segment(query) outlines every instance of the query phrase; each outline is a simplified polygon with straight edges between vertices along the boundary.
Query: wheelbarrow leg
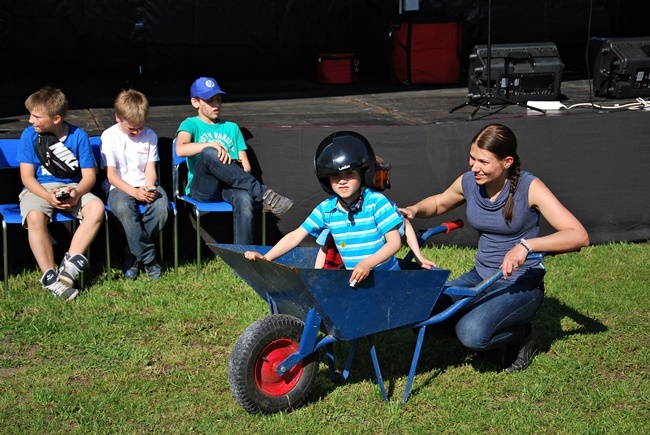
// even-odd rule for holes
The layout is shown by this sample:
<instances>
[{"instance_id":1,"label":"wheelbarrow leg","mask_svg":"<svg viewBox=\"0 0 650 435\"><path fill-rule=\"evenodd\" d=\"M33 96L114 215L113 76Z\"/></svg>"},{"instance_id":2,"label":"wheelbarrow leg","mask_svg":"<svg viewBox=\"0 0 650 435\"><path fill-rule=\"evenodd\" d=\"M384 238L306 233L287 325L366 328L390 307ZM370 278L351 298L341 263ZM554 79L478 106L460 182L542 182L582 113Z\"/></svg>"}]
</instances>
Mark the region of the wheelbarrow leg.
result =
<instances>
[{"instance_id":1,"label":"wheelbarrow leg","mask_svg":"<svg viewBox=\"0 0 650 435\"><path fill-rule=\"evenodd\" d=\"M370 347L370 352L372 359L375 372L380 389L384 401L388 401L385 389L384 384L379 365L375 346L371 336L368 336L368 340Z\"/></svg>"},{"instance_id":2,"label":"wheelbarrow leg","mask_svg":"<svg viewBox=\"0 0 650 435\"><path fill-rule=\"evenodd\" d=\"M336 380L337 376L335 364L334 349L332 344L328 344L327 346L326 344L326 357L328 365L329 375L331 380L334 381Z\"/></svg>"},{"instance_id":3,"label":"wheelbarrow leg","mask_svg":"<svg viewBox=\"0 0 650 435\"><path fill-rule=\"evenodd\" d=\"M349 377L351 367L357 347L359 339L355 339L350 342L350 349L346 361L344 369L341 375L343 380L347 380Z\"/></svg>"},{"instance_id":4,"label":"wheelbarrow leg","mask_svg":"<svg viewBox=\"0 0 650 435\"><path fill-rule=\"evenodd\" d=\"M279 364L276 370L279 376L283 375L295 365L314 352L316 348L316 341L321 318L314 309L310 309L307 314L303 331L301 337L298 352L294 353L289 356Z\"/></svg>"},{"instance_id":5,"label":"wheelbarrow leg","mask_svg":"<svg viewBox=\"0 0 650 435\"><path fill-rule=\"evenodd\" d=\"M418 336L414 353L405 390L402 399L402 403L405 403L408 399L412 385L420 355L423 341L425 334L426 328L426 324L419 329Z\"/></svg>"}]
</instances>

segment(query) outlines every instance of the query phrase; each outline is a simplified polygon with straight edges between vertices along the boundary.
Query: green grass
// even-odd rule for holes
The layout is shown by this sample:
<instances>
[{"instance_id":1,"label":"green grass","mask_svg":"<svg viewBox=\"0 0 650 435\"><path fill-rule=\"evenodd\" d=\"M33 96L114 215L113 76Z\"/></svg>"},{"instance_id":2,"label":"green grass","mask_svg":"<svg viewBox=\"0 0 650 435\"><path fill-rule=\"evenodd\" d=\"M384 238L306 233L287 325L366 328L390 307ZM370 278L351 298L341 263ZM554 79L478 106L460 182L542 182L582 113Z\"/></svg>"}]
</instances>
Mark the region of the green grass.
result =
<instances>
[{"instance_id":1,"label":"green grass","mask_svg":"<svg viewBox=\"0 0 650 435\"><path fill-rule=\"evenodd\" d=\"M36 270L10 277L10 297L0 300L0 432L4 434L47 433L290 433L312 434L329 433L395 434L426 433L575 433L650 434L650 304L647 297L650 280L650 243L636 244L611 244L586 248L579 253L547 258L546 299L534 323L539 336L537 352L530 367L522 373L504 376L493 367L473 361L472 355L451 338L426 339L409 402L400 404L416 337L407 329L377 335L376 341L390 403L382 401L364 340L360 344L348 384L332 384L323 363L307 404L294 412L262 416L247 414L232 397L228 386L227 368L230 351L239 334L255 320L267 315L266 304L217 258L206 263L198 280L193 262L182 266L176 276L170 270L155 284L142 277L133 282L96 276L75 301L66 304L41 289ZM474 250L454 247L427 249L424 254L457 276L471 266ZM349 343L337 343L336 348L343 352Z\"/></svg>"}]
</instances>

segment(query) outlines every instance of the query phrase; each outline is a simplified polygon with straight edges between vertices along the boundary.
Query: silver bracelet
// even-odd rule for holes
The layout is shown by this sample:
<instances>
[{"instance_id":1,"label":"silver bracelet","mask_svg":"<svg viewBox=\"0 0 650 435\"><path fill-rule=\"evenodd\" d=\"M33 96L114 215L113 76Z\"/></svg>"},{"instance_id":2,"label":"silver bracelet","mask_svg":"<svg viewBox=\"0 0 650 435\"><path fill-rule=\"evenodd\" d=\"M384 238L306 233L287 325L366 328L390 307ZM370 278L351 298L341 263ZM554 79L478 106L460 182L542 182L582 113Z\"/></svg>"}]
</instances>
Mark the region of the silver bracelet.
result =
<instances>
[{"instance_id":1,"label":"silver bracelet","mask_svg":"<svg viewBox=\"0 0 650 435\"><path fill-rule=\"evenodd\" d=\"M528 242L523 238L517 243L523 246L527 251L528 254L531 254L533 251Z\"/></svg>"}]
</instances>

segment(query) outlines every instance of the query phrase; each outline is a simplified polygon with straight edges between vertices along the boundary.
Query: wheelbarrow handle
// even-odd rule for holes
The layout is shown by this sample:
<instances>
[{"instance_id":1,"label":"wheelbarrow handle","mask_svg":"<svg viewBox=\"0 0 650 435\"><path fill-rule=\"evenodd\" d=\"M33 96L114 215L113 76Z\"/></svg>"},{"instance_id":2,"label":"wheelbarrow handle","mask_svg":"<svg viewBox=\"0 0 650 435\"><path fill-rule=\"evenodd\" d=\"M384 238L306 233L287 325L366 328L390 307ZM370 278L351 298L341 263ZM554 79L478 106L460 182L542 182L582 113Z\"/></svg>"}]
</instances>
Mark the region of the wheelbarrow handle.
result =
<instances>
[{"instance_id":1,"label":"wheelbarrow handle","mask_svg":"<svg viewBox=\"0 0 650 435\"><path fill-rule=\"evenodd\" d=\"M441 322L447 319L478 297L495 282L502 278L503 272L499 269L495 273L478 284L474 287L447 287L443 289L444 294L458 296L464 296L464 298L458 300L449 307L441 312L424 321L417 324L413 327L420 327L423 325L428 325ZM537 260L541 262L547 254L543 253L531 253L526 258L530 260Z\"/></svg>"},{"instance_id":2,"label":"wheelbarrow handle","mask_svg":"<svg viewBox=\"0 0 650 435\"><path fill-rule=\"evenodd\" d=\"M487 278L473 288L459 287L449 287L444 290L445 293L450 295L467 296L477 296L484 292L488 287L503 277L503 272L500 268L491 276ZM538 252L529 254L526 258L528 260L536 260L541 262L545 256L550 254Z\"/></svg>"},{"instance_id":3,"label":"wheelbarrow handle","mask_svg":"<svg viewBox=\"0 0 650 435\"><path fill-rule=\"evenodd\" d=\"M451 222L442 222L439 226L429 229L422 233L418 240L419 246L421 246L431 237L435 235L443 233L447 234L451 231L464 227L464 222L461 218Z\"/></svg>"}]
</instances>

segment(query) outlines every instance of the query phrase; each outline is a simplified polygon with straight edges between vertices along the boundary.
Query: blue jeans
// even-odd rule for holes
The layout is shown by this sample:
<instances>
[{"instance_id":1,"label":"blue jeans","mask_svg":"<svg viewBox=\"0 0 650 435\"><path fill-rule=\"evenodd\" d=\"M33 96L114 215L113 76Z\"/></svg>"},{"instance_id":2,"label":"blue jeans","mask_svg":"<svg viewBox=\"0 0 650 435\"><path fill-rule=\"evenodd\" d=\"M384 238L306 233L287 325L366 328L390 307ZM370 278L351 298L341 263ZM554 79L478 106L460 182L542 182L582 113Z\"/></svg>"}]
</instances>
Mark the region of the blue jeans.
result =
<instances>
[{"instance_id":1,"label":"blue jeans","mask_svg":"<svg viewBox=\"0 0 650 435\"><path fill-rule=\"evenodd\" d=\"M168 199L164 190L158 186L158 196L156 200L146 205L146 209L143 215L138 210L138 205L143 203L139 203L135 198L116 188L111 190L108 194L107 201L112 213L117 218L126 237L129 251L133 254L140 263L147 264L157 259L154 241L166 223L168 216Z\"/></svg>"},{"instance_id":2,"label":"blue jeans","mask_svg":"<svg viewBox=\"0 0 650 435\"><path fill-rule=\"evenodd\" d=\"M467 307L459 314L460 318L455 325L455 332L460 342L468 348L479 351L494 349L517 344L529 333L531 321L541 306L544 296L544 285L543 278L545 271L541 269L530 269L516 281L500 279L489 287L485 295ZM459 287L473 287L484 280L473 269L445 285Z\"/></svg>"},{"instance_id":3,"label":"blue jeans","mask_svg":"<svg viewBox=\"0 0 650 435\"><path fill-rule=\"evenodd\" d=\"M250 174L246 172L236 164L223 164L219 159L217 150L212 147L205 147L199 154L194 170L192 181L190 185L190 196L200 202L218 202L224 200L233 206L233 231L235 244L253 244L253 206L255 202L261 202L266 187L261 184Z\"/></svg>"}]
</instances>

